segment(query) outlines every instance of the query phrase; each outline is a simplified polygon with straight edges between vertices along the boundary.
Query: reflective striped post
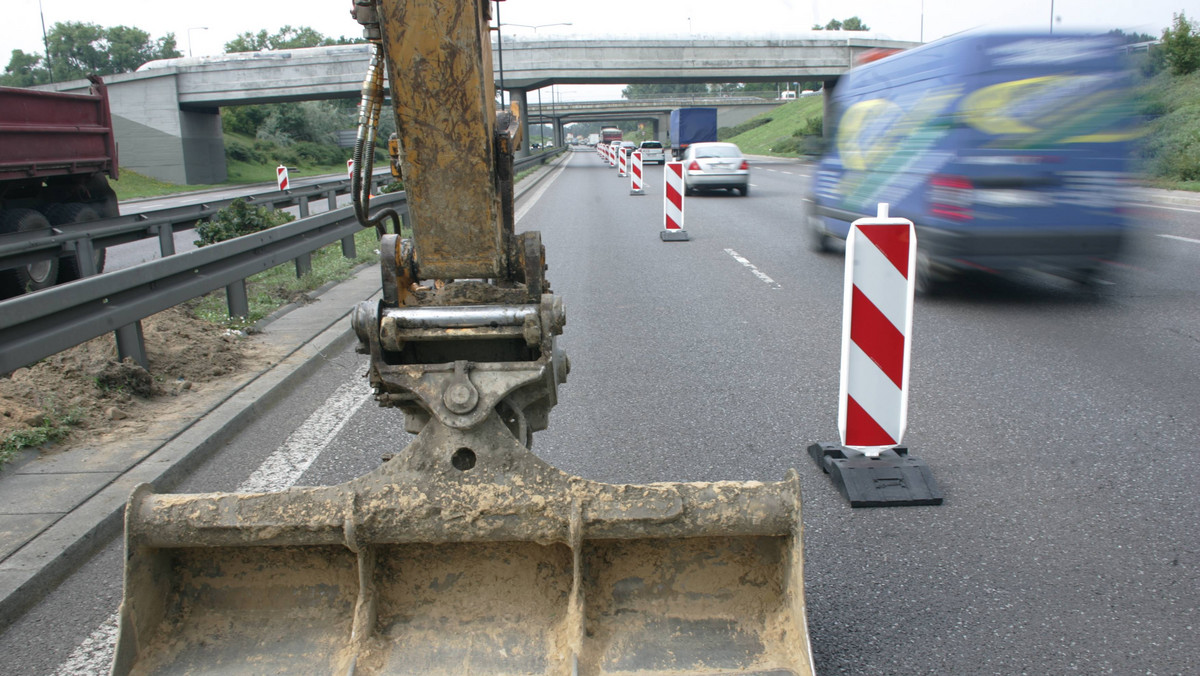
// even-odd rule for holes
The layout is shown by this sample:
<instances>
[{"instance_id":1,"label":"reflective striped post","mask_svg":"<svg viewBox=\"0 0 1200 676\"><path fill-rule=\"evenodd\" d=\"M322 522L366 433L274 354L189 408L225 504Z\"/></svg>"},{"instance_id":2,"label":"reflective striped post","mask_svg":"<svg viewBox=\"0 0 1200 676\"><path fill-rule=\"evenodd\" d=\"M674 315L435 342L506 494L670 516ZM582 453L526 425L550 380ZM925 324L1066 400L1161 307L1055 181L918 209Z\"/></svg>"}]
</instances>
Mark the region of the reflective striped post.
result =
<instances>
[{"instance_id":1,"label":"reflective striped post","mask_svg":"<svg viewBox=\"0 0 1200 676\"><path fill-rule=\"evenodd\" d=\"M289 186L288 173L287 167L283 165L279 165L277 168L277 182L279 190L287 190Z\"/></svg>"},{"instance_id":2,"label":"reflective striped post","mask_svg":"<svg viewBox=\"0 0 1200 676\"><path fill-rule=\"evenodd\" d=\"M688 233L682 229L684 217L684 196L683 163L679 162L669 162L664 165L664 228L660 233L660 240L665 241L688 241Z\"/></svg>"},{"instance_id":3,"label":"reflective striped post","mask_svg":"<svg viewBox=\"0 0 1200 676\"><path fill-rule=\"evenodd\" d=\"M846 243L838 421L841 445L814 444L807 450L824 470L831 474L838 487L854 507L941 504L942 497L927 465L910 455L900 443L906 430L916 254L915 224L906 219L889 217L887 203L880 203L876 218L861 218L852 223Z\"/></svg>"},{"instance_id":4,"label":"reflective striped post","mask_svg":"<svg viewBox=\"0 0 1200 676\"><path fill-rule=\"evenodd\" d=\"M627 168L628 158L627 149L621 146L618 150L618 176L624 178L628 176Z\"/></svg>"},{"instance_id":5,"label":"reflective striped post","mask_svg":"<svg viewBox=\"0 0 1200 676\"><path fill-rule=\"evenodd\" d=\"M877 218L854 220L847 240L839 405L839 427L842 443L872 458L899 444L906 428L913 300L916 238L912 221L889 218L887 204L880 204Z\"/></svg>"},{"instance_id":6,"label":"reflective striped post","mask_svg":"<svg viewBox=\"0 0 1200 676\"><path fill-rule=\"evenodd\" d=\"M644 195L645 193L642 187L643 183L642 170L643 170L642 155L641 150L636 150L632 153L631 172L630 170L631 182L631 186L630 195Z\"/></svg>"}]
</instances>

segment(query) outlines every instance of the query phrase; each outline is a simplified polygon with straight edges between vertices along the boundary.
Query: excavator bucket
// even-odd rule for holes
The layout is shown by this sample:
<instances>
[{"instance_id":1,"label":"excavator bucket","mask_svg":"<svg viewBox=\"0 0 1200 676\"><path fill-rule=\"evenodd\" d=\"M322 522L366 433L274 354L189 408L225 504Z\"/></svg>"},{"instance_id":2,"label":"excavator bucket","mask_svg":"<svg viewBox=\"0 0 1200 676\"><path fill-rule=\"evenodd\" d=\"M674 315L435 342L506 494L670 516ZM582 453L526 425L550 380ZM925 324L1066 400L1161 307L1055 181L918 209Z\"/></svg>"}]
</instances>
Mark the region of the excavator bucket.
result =
<instances>
[{"instance_id":1,"label":"excavator bucket","mask_svg":"<svg viewBox=\"0 0 1200 676\"><path fill-rule=\"evenodd\" d=\"M155 495L146 485L134 492L127 509L125 591L114 674L235 674L296 673L359 674L812 674L805 615L799 488L795 473L779 483L740 482L609 485L570 476L541 461L513 437L494 412L470 431L431 424L400 454L370 474L338 486L299 488L268 494Z\"/></svg>"}]
</instances>

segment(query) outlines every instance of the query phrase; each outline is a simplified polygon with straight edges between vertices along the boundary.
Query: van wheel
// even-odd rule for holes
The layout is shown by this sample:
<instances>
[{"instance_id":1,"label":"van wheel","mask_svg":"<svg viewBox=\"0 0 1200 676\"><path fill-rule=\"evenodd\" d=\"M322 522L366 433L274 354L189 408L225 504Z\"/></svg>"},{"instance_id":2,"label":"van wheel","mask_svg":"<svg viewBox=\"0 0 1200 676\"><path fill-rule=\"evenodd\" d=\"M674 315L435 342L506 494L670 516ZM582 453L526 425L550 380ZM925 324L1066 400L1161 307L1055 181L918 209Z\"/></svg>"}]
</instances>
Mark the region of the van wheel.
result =
<instances>
[{"instance_id":1,"label":"van wheel","mask_svg":"<svg viewBox=\"0 0 1200 676\"><path fill-rule=\"evenodd\" d=\"M92 221L101 219L100 214L95 207L82 203L52 204L46 211L46 216L52 225L60 225ZM73 281L82 277L76 258L71 254L60 259L60 281ZM93 261L97 275L103 271L106 258L106 252L102 247L93 251Z\"/></svg>"},{"instance_id":2,"label":"van wheel","mask_svg":"<svg viewBox=\"0 0 1200 676\"><path fill-rule=\"evenodd\" d=\"M936 271L929 255L918 248L914 277L914 287L915 295L923 297L934 297L944 292L948 280L947 276Z\"/></svg>"},{"instance_id":3,"label":"van wheel","mask_svg":"<svg viewBox=\"0 0 1200 676\"><path fill-rule=\"evenodd\" d=\"M741 196L745 197L749 195L749 187L748 185L740 187L740 192Z\"/></svg>"},{"instance_id":4,"label":"van wheel","mask_svg":"<svg viewBox=\"0 0 1200 676\"><path fill-rule=\"evenodd\" d=\"M19 291L35 291L51 287L57 283L59 275L59 259L53 255L48 258L13 269ZM40 213L31 209L18 208L6 211L0 218L0 233L14 233L35 230L48 230L52 224Z\"/></svg>"},{"instance_id":5,"label":"van wheel","mask_svg":"<svg viewBox=\"0 0 1200 676\"><path fill-rule=\"evenodd\" d=\"M809 239L812 250L822 254L831 252L833 250L831 238L825 231L820 222L812 212L813 204L811 200L805 200L802 219L809 232Z\"/></svg>"}]
</instances>

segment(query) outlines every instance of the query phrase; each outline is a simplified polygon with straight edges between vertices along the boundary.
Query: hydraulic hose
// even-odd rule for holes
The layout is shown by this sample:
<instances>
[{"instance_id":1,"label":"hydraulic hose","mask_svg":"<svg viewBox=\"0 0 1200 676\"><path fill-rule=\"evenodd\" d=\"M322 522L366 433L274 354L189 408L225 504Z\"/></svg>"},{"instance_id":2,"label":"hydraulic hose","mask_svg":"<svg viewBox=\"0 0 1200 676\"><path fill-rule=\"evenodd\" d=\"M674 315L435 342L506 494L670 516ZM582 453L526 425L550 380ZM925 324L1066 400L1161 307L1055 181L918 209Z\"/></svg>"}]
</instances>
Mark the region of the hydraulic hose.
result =
<instances>
[{"instance_id":1,"label":"hydraulic hose","mask_svg":"<svg viewBox=\"0 0 1200 676\"><path fill-rule=\"evenodd\" d=\"M381 238L386 232L385 219L391 219L395 233L399 235L401 222L398 212L390 208L382 210L373 219L369 215L370 188L373 171L374 150L378 123L383 101L383 69L381 63L381 44L372 43L371 59L362 86L358 125L353 155L354 169L352 177L352 199L357 219L364 227L374 227Z\"/></svg>"}]
</instances>

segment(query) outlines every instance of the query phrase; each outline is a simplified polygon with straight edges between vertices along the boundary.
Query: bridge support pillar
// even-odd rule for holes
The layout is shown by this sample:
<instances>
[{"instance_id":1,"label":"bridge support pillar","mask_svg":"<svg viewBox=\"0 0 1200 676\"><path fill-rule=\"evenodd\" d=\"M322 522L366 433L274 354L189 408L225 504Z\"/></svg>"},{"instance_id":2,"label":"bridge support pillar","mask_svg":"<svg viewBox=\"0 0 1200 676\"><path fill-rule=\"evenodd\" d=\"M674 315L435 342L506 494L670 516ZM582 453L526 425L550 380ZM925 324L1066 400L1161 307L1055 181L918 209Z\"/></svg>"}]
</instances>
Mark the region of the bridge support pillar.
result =
<instances>
[{"instance_id":1,"label":"bridge support pillar","mask_svg":"<svg viewBox=\"0 0 1200 676\"><path fill-rule=\"evenodd\" d=\"M150 77L119 82L120 96L112 95L117 86L110 85L110 98L115 136L119 147L122 167L165 181L178 184L203 184L225 182L227 175L221 121L219 109L180 110L176 81L173 75L164 77Z\"/></svg>"},{"instance_id":2,"label":"bridge support pillar","mask_svg":"<svg viewBox=\"0 0 1200 676\"><path fill-rule=\"evenodd\" d=\"M829 79L823 81L822 89L823 117L822 132L823 137L827 142L831 137L835 126L833 117L832 100L833 91L836 87L838 81L837 78Z\"/></svg>"}]
</instances>

